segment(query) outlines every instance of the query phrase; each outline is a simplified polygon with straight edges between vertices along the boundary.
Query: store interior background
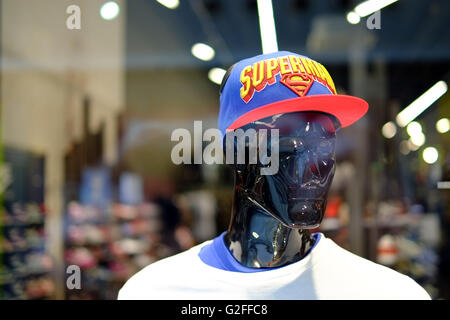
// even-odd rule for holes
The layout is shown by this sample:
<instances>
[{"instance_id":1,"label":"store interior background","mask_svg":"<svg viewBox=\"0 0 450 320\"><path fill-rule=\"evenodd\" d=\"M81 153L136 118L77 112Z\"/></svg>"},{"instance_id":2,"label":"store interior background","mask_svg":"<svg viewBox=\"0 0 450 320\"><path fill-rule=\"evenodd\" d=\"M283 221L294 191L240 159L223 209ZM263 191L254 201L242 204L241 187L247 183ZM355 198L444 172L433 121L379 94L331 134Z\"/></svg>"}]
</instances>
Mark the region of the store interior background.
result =
<instances>
[{"instance_id":1,"label":"store interior background","mask_svg":"<svg viewBox=\"0 0 450 320\"><path fill-rule=\"evenodd\" d=\"M225 165L174 165L171 160L171 132L177 128L193 129L193 120L203 120L203 130L215 127L219 108L219 86L208 78L209 71L216 67L226 69L238 60L262 53L256 0L180 0L177 8L171 9L155 0L118 0L119 14L112 21L102 18L100 11L106 0L0 0L1 43L1 171L2 211L0 217L0 299L115 299L120 288L131 275L150 263L212 238L226 229L230 215L233 186L232 170ZM350 24L345 17L361 0L274 0L274 11L279 49L307 55L325 65L332 76L338 91L362 97L370 103L369 113L355 125L338 132L337 160L338 165L321 231L348 250L411 276L435 299L450 299L450 189L438 188L438 181L450 181L450 131L436 130L436 121L450 117L450 95L446 93L417 118L425 141L420 147L407 142L411 133L396 124L396 130L383 125L395 119L397 114L438 81L450 82L450 2L443 0L400 0L381 10L381 29L367 29L365 17L359 24ZM192 55L191 48L195 43L206 43L215 49L215 57L203 62ZM69 5L78 5L81 10L81 30L69 30L66 25ZM81 289L70 288L71 264L81 267ZM426 147L435 147L439 158L433 163L425 163L423 153Z\"/></svg>"}]
</instances>

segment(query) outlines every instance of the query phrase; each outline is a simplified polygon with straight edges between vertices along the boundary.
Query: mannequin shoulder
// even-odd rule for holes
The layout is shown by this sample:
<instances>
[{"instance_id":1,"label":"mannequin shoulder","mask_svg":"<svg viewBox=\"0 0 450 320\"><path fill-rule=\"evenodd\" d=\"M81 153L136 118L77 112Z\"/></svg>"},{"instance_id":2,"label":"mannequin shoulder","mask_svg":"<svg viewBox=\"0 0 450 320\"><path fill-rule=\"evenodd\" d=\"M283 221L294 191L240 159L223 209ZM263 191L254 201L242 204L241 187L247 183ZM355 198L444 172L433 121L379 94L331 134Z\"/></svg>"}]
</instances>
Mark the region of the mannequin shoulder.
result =
<instances>
[{"instance_id":1,"label":"mannequin shoulder","mask_svg":"<svg viewBox=\"0 0 450 320\"><path fill-rule=\"evenodd\" d=\"M333 278L340 277L338 281L345 283L344 292L350 292L359 289L361 294L355 299L379 299L420 300L427 300L431 299L428 293L418 284L413 279L394 270L361 257L350 252L340 247L329 239L326 239L331 242L328 244L329 265L333 265L332 270Z\"/></svg>"},{"instance_id":2,"label":"mannequin shoulder","mask_svg":"<svg viewBox=\"0 0 450 320\"><path fill-rule=\"evenodd\" d=\"M118 296L118 300L160 299L164 294L171 287L171 283L175 284L185 280L196 271L195 269L194 262L198 253L198 249L201 245L175 255L157 261L147 266L132 276L123 286L120 290Z\"/></svg>"}]
</instances>

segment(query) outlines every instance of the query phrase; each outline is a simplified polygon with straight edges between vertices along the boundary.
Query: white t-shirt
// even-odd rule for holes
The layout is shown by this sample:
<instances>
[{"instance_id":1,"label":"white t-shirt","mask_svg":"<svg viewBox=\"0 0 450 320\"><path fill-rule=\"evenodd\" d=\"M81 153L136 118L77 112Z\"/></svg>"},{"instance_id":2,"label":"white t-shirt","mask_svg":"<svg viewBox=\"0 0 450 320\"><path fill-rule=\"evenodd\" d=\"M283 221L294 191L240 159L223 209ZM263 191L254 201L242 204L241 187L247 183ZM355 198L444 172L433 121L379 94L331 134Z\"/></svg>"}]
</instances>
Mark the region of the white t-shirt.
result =
<instances>
[{"instance_id":1,"label":"white t-shirt","mask_svg":"<svg viewBox=\"0 0 450 320\"><path fill-rule=\"evenodd\" d=\"M190 300L200 299L205 300L298 299L306 300L325 299L431 299L427 292L412 279L393 270L355 255L340 247L322 234L315 248L305 257L299 261L277 269L262 272L246 273L227 271L206 265L198 256L200 249L212 240L205 242L179 254L158 261L144 268L129 279L119 292L118 299L123 300L139 299Z\"/></svg>"}]
</instances>

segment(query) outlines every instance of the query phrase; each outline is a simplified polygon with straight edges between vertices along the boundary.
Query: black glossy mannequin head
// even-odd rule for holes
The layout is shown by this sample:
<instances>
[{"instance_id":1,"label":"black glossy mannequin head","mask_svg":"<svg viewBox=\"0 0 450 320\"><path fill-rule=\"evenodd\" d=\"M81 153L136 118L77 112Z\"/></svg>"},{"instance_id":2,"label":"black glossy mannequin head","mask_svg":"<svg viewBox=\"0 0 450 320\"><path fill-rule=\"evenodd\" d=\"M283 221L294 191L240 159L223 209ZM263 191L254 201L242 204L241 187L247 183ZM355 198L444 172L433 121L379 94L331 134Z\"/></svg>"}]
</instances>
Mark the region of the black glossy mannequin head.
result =
<instances>
[{"instance_id":1,"label":"black glossy mannequin head","mask_svg":"<svg viewBox=\"0 0 450 320\"><path fill-rule=\"evenodd\" d=\"M308 230L317 227L323 218L326 205L326 197L334 175L335 167L335 133L338 123L332 116L316 112L297 112L276 115L249 124L241 129L279 129L279 171L272 175L260 175L261 163L234 165L236 179L233 211L230 225L226 238L228 246L237 260L250 267L267 267L280 266L300 260L314 243Z\"/></svg>"}]
</instances>

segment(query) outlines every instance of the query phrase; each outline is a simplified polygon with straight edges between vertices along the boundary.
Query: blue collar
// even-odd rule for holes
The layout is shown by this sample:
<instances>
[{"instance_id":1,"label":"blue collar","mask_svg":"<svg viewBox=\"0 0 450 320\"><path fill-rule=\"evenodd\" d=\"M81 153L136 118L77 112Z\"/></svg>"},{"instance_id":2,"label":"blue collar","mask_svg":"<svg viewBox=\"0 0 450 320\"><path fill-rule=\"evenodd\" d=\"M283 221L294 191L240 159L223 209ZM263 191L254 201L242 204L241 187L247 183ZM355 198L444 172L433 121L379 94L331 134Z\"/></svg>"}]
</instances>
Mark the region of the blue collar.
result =
<instances>
[{"instance_id":1,"label":"blue collar","mask_svg":"<svg viewBox=\"0 0 450 320\"><path fill-rule=\"evenodd\" d=\"M198 255L203 262L208 265L222 270L247 273L269 271L277 268L251 268L244 266L237 261L229 250L226 246L224 237L227 232L222 232L218 237L214 238L210 244L204 246L200 251ZM321 238L321 233L316 233L312 235L315 238L315 242L312 248L308 251L307 256L316 246Z\"/></svg>"}]
</instances>

